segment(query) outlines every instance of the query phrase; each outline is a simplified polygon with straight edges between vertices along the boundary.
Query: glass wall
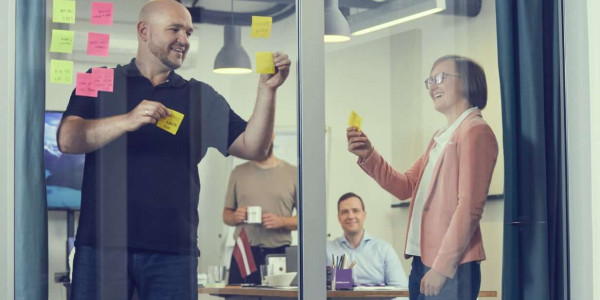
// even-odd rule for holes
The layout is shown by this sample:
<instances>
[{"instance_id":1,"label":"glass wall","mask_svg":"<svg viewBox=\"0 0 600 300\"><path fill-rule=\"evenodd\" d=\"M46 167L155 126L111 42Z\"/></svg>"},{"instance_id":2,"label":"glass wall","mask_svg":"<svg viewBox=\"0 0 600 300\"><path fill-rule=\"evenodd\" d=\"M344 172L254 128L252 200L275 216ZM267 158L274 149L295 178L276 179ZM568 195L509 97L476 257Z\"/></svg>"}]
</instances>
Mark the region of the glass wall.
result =
<instances>
[{"instance_id":1,"label":"glass wall","mask_svg":"<svg viewBox=\"0 0 600 300\"><path fill-rule=\"evenodd\" d=\"M485 250L485 260L481 264L481 291L489 291L493 299L500 299L502 266L503 174L501 101L497 59L495 1L482 1L480 10L474 9L471 16L466 16L444 1L406 1L401 5L392 1L381 2L369 8L345 6L340 0L340 9L346 16L351 34L349 40L337 43L326 43L325 50L327 178L327 217L328 261L331 266L332 256L347 255L346 267L356 261L353 269L354 284L378 284L397 285L406 292L412 259L405 259L404 254L421 255L424 262L431 267L443 238L446 244L470 242L459 239L460 232L444 234L454 216L460 215L461 189L465 179L460 171L468 166L464 159L456 165L460 152L451 152L452 143L460 144L461 138L454 135L442 150L428 163L424 160L412 167L428 149L440 142L440 151L444 146L442 131L459 131L460 120L452 127L463 111L472 106L447 102L465 97L451 95L448 85L459 82L465 84L466 77L474 74L460 73L451 63L447 69L433 66L437 59L449 55L467 56L481 66L487 79L487 105L480 113L493 132L499 150L488 193L479 195L478 201L485 205L481 220L473 229L481 232L482 245ZM346 128L359 125L362 133L352 132L358 137L367 137L374 150L357 139L355 145L349 145ZM421 213L416 213L410 203L417 187L425 192L421 197ZM407 238L409 220L414 220L417 214L422 215L422 227L417 220L413 228L420 227L421 232L411 232L413 239ZM395 175L381 165L380 157L391 167L403 174ZM438 207L441 195L447 195L447 207ZM364 164L358 163L358 154L368 157ZM380 29L374 25L395 23L399 24ZM349 191L361 197L364 203L364 211L360 202ZM400 264L400 270L388 270L389 266ZM437 134L441 140L432 143L432 137ZM384 254L375 254L375 249L385 249ZM424 81L434 75L427 88ZM412 240L413 250L404 248ZM426 225L438 222L442 228ZM393 253L386 252L387 244L392 247ZM355 155L348 150L356 146ZM447 75L439 78L441 71ZM491 169L484 172L491 176ZM426 165L433 170L425 170Z\"/></svg>"},{"instance_id":2,"label":"glass wall","mask_svg":"<svg viewBox=\"0 0 600 300\"><path fill-rule=\"evenodd\" d=\"M254 162L232 156L225 156L213 147L208 150L198 166L198 174L189 174L190 182L198 175L202 187L199 192L197 245L201 253L197 264L198 282L209 288L218 288L235 281L228 274L239 231L244 228L249 243L253 248L255 267L249 267L249 277L238 279L234 283L260 283L260 265L265 264L264 255L272 253L271 263L275 273L285 272L286 265L274 256L285 257L285 246L297 246L297 163L297 92L296 64L298 60L295 4L215 0L193 1L180 1L193 15L193 32L189 38L189 48L184 63L174 71L186 80L193 78L208 84L225 99L233 111L245 120L249 120L255 111L259 81L257 54L263 52L281 52L289 56L291 67L287 80L277 91L275 107L273 156L262 162ZM46 64L47 75L46 88L46 110L58 112L46 125L49 140L54 140L60 114L66 109L76 83L77 73L83 73L94 67L114 67L127 64L138 54L138 37L136 27L140 10L148 1L112 1L112 11L99 11L94 9L95 1L76 1L74 24L53 22L53 7L58 1L47 1ZM49 212L49 299L66 299L66 288L60 283L55 282L55 274L67 271L67 257L65 244L70 236L71 248L74 236L68 232L69 215L74 211L73 228L77 231L80 218L78 203L64 207L57 207ZM73 74L70 83L50 82L53 59L73 62ZM94 55L89 52L89 32L109 35L108 55ZM57 30L64 30L72 35L72 50L60 52L50 48L57 37ZM262 31L263 37L254 37L251 33L252 16L272 17L272 26ZM235 74L218 73L217 67L233 68L236 61L248 70ZM92 17L112 15L112 24L93 24ZM225 281L219 281L214 272L217 266L225 267ZM242 220L233 214L245 212L249 216L259 217L255 220ZM150 124L141 130L153 130L157 136L166 133ZM65 186L59 182L49 188L54 192L62 191ZM200 290L200 299L218 299ZM168 103L178 99L155 99L172 109ZM48 158L66 156L62 154L46 151ZM236 58L229 51L238 51ZM196 213L190 212L189 217L193 219ZM235 276L244 277L238 270ZM91 97L89 101L102 101ZM71 47L67 41L63 46Z\"/></svg>"}]
</instances>

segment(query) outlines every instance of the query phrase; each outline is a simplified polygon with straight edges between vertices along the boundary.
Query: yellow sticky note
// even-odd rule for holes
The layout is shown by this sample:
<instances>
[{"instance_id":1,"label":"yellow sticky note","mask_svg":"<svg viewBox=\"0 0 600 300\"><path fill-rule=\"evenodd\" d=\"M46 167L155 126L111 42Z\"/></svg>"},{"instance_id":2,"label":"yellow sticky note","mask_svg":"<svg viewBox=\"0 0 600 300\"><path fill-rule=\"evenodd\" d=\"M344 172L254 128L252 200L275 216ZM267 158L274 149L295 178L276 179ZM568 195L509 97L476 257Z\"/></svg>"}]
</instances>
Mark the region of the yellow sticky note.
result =
<instances>
[{"instance_id":1,"label":"yellow sticky note","mask_svg":"<svg viewBox=\"0 0 600 300\"><path fill-rule=\"evenodd\" d=\"M74 31L68 30L62 30L52 29L52 36L50 50L51 52L68 53L72 53L74 36Z\"/></svg>"},{"instance_id":2,"label":"yellow sticky note","mask_svg":"<svg viewBox=\"0 0 600 300\"><path fill-rule=\"evenodd\" d=\"M75 22L76 2L69 0L53 0L53 22L60 23L69 23L74 24Z\"/></svg>"},{"instance_id":3,"label":"yellow sticky note","mask_svg":"<svg viewBox=\"0 0 600 300\"><path fill-rule=\"evenodd\" d=\"M53 83L71 84L73 75L73 61L57 60L52 59L50 66L50 82Z\"/></svg>"},{"instance_id":4,"label":"yellow sticky note","mask_svg":"<svg viewBox=\"0 0 600 300\"><path fill-rule=\"evenodd\" d=\"M171 115L161 119L157 122L156 126L174 135L176 135L176 134L181 123L184 117L182 113L169 109Z\"/></svg>"},{"instance_id":5,"label":"yellow sticky note","mask_svg":"<svg viewBox=\"0 0 600 300\"><path fill-rule=\"evenodd\" d=\"M348 123L350 127L355 127L359 131L361 130L362 120L362 118L353 110L351 110L351 113L349 118Z\"/></svg>"},{"instance_id":6,"label":"yellow sticky note","mask_svg":"<svg viewBox=\"0 0 600 300\"><path fill-rule=\"evenodd\" d=\"M275 66L274 62L273 53L271 52L256 52L256 57L257 73L264 74L274 74L275 72Z\"/></svg>"},{"instance_id":7,"label":"yellow sticky note","mask_svg":"<svg viewBox=\"0 0 600 300\"><path fill-rule=\"evenodd\" d=\"M251 34L251 38L269 38L270 36L272 24L272 17L271 17L252 16Z\"/></svg>"}]
</instances>

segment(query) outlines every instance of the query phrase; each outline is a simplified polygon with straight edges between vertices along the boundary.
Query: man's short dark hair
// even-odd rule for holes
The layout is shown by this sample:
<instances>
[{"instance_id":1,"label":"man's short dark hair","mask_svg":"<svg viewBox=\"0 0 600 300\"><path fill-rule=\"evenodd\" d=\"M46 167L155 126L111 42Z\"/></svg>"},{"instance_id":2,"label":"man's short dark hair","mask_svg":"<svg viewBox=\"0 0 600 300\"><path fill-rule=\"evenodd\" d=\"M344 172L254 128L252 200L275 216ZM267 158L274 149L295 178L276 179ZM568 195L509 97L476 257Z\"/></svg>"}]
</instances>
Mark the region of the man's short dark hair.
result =
<instances>
[{"instance_id":1,"label":"man's short dark hair","mask_svg":"<svg viewBox=\"0 0 600 300\"><path fill-rule=\"evenodd\" d=\"M350 192L343 194L339 199L337 204L338 208L338 212L339 211L339 207L341 202L349 198L355 197L359 199L361 203L363 211L365 211L365 208L364 203L361 197L354 193Z\"/></svg>"},{"instance_id":2,"label":"man's short dark hair","mask_svg":"<svg viewBox=\"0 0 600 300\"><path fill-rule=\"evenodd\" d=\"M463 97L469 101L471 105L475 106L481 109L485 108L487 101L487 88L485 72L481 66L470 58L456 55L447 55L437 59L434 63L432 69L437 65L443 61L450 60L454 62L456 67L457 72L461 77L462 90Z\"/></svg>"}]
</instances>

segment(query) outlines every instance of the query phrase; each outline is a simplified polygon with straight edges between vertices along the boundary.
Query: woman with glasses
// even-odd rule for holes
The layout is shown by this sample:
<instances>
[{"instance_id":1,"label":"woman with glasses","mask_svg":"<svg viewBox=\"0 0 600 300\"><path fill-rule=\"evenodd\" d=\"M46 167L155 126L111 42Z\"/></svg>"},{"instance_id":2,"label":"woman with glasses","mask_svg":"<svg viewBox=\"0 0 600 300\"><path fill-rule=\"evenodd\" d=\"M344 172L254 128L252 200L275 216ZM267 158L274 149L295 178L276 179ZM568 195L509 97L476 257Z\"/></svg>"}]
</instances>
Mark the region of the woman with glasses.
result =
<instances>
[{"instance_id":1,"label":"woman with glasses","mask_svg":"<svg viewBox=\"0 0 600 300\"><path fill-rule=\"evenodd\" d=\"M435 133L423 155L404 173L394 170L372 145L365 133L353 127L347 129L348 150L359 157L357 164L383 188L401 200L410 199L408 226L404 257L412 257L412 268L409 278L409 292L411 300L431 300L435 299L454 300L477 299L481 281L480 264L485 258L479 222L481 218L498 152L496 139L491 129L482 117L481 110L486 106L487 92L485 73L481 67L469 58L457 56L444 56L435 61L425 84L435 110L446 116L447 124Z\"/></svg>"}]
</instances>

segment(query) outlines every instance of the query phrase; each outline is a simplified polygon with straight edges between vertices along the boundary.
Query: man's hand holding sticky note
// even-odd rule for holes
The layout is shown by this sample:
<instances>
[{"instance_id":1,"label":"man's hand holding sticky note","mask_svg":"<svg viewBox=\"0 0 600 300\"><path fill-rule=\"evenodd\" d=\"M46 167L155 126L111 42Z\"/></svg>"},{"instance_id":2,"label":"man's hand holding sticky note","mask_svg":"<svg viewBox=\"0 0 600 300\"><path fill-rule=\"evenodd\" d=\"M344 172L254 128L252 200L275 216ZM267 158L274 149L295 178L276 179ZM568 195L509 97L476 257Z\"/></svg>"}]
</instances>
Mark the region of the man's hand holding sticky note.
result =
<instances>
[{"instance_id":1,"label":"man's hand holding sticky note","mask_svg":"<svg viewBox=\"0 0 600 300\"><path fill-rule=\"evenodd\" d=\"M169 109L170 114L171 115L161 119L157 122L156 126L174 135L176 135L176 134L181 123L184 117L182 113Z\"/></svg>"},{"instance_id":2,"label":"man's hand holding sticky note","mask_svg":"<svg viewBox=\"0 0 600 300\"><path fill-rule=\"evenodd\" d=\"M362 118L353 110L351 110L351 112L348 123L350 127L355 127L359 131L361 130L362 120Z\"/></svg>"},{"instance_id":3,"label":"man's hand holding sticky note","mask_svg":"<svg viewBox=\"0 0 600 300\"><path fill-rule=\"evenodd\" d=\"M257 73L264 74L274 74L275 72L275 67L273 53L271 52L256 52L256 57Z\"/></svg>"}]
</instances>

